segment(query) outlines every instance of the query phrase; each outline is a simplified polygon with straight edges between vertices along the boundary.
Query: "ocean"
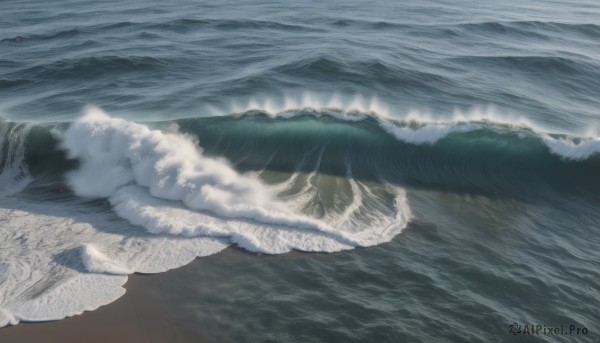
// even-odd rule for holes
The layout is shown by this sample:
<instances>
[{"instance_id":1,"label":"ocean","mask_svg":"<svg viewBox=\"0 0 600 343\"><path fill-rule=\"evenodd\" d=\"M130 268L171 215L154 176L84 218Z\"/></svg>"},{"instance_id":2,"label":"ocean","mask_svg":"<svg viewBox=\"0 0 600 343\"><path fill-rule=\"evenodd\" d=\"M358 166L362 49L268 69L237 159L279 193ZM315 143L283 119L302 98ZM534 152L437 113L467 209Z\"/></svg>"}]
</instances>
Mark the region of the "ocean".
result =
<instances>
[{"instance_id":1,"label":"ocean","mask_svg":"<svg viewBox=\"0 0 600 343\"><path fill-rule=\"evenodd\" d=\"M159 273L186 266L161 288L184 341L204 336L220 342L507 342L526 339L537 342L598 342L600 333L600 3L593 1L364 1L58 1L0 1L0 326L58 320L107 305L122 296L129 273Z\"/></svg>"}]
</instances>

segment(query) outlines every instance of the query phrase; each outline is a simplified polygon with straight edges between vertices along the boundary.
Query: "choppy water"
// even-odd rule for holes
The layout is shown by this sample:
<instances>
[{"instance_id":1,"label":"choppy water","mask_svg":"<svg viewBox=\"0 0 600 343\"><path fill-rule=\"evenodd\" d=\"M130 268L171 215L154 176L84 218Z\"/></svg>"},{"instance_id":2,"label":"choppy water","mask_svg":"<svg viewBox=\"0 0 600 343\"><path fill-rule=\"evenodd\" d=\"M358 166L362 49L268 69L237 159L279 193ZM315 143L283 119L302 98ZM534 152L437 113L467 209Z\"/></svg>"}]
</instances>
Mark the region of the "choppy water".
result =
<instances>
[{"instance_id":1,"label":"choppy water","mask_svg":"<svg viewBox=\"0 0 600 343\"><path fill-rule=\"evenodd\" d=\"M382 2L287 2L207 3L24 1L0 4L0 199L0 325L63 318L110 303L123 294L127 274L160 272L187 264L197 256L219 254L181 272L169 287L175 316L190 323L183 332L188 338L209 336L232 341L456 341L513 341L508 324L574 325L588 329L581 341L596 341L599 314L600 146L600 6L593 1L497 2L446 1ZM536 335L534 341L570 341L573 337ZM232 244L241 250L218 253Z\"/></svg>"}]
</instances>

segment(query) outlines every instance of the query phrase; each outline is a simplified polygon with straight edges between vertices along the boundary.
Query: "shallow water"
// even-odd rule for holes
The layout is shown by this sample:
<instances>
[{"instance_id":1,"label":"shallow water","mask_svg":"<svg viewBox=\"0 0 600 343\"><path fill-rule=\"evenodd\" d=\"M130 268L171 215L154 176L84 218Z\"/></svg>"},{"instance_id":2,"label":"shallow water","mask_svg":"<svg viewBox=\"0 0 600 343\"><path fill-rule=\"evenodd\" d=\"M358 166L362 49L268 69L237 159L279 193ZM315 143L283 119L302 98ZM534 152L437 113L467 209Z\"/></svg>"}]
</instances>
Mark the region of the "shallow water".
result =
<instances>
[{"instance_id":1,"label":"shallow water","mask_svg":"<svg viewBox=\"0 0 600 343\"><path fill-rule=\"evenodd\" d=\"M122 295L127 273L156 273L185 265L196 257L210 255L176 273L164 287L186 337L211 337L232 341L512 341L510 323L587 328L588 333L575 338L595 342L599 303L597 235L600 224L600 116L599 5L591 1L564 2L476 3L461 1L295 3L250 1L245 3L75 2L52 3L27 1L0 4L5 19L0 22L0 265L0 324L59 319L110 303ZM572 336L533 335L535 341L571 341Z\"/></svg>"}]
</instances>

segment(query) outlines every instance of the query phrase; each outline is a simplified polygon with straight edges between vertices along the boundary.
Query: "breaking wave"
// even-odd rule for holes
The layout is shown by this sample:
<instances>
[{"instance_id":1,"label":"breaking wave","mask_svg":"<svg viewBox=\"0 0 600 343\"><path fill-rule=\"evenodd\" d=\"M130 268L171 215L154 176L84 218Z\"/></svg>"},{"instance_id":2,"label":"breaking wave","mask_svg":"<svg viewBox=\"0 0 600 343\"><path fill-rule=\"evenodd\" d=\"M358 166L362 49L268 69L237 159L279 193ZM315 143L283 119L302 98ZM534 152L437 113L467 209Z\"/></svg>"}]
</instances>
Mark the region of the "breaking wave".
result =
<instances>
[{"instance_id":1,"label":"breaking wave","mask_svg":"<svg viewBox=\"0 0 600 343\"><path fill-rule=\"evenodd\" d=\"M405 189L412 187L430 187L462 192L481 192L527 197L528 193L557 190L598 194L600 139L547 133L525 121L505 120L491 112L454 116L452 120L440 120L415 113L394 120L377 101L355 103L345 107L334 99L323 107L311 107L312 99L278 104L250 104L231 115L139 124L110 116L96 108L90 108L83 117L73 123L39 125L1 121L0 160L2 164L0 208L0 269L5 280L0 284L0 326L26 321L53 320L91 310L121 297L126 275L134 272L155 273L182 266L198 256L211 255L232 244L252 252L278 254L293 250L332 252L388 242L405 229L412 215Z\"/></svg>"},{"instance_id":2,"label":"breaking wave","mask_svg":"<svg viewBox=\"0 0 600 343\"><path fill-rule=\"evenodd\" d=\"M42 167L35 197L28 198L26 192L16 198L0 198L2 217L0 240L3 275L7 278L0 286L0 325L16 324L20 321L52 320L94 309L121 296L126 275L135 272L158 272L184 265L195 257L213 254L232 244L254 252L277 254L294 250L331 252L378 244L390 240L405 228L411 215L403 188L385 182L371 183L352 179L352 172L348 166L346 177L326 177L333 188L327 190L317 185L325 180L315 173L308 175L292 174L283 182L269 185L252 173L241 174L222 158L204 156L194 137L152 129L148 126L110 117L101 111L92 107L84 117L65 128L57 127L44 133L53 144L42 144L43 148L64 151L48 162L58 174L63 175L72 193L65 194L58 202L43 201L62 192L59 177ZM107 203L101 202L90 209L89 199L108 199ZM322 200L323 194L334 194L334 199ZM67 168L69 159L78 161ZM32 156L46 155L32 150ZM26 149L28 144L21 144L21 150ZM20 167L27 168L24 160Z\"/></svg>"}]
</instances>

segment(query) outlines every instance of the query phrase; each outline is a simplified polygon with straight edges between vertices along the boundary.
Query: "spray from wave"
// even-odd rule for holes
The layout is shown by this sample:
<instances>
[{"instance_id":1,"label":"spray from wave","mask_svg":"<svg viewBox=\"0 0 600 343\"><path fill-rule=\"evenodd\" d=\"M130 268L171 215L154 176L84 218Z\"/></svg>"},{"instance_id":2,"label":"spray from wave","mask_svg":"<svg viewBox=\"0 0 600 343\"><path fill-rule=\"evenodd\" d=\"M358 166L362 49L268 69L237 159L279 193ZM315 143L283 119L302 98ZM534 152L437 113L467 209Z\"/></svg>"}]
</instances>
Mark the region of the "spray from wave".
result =
<instances>
[{"instance_id":1,"label":"spray from wave","mask_svg":"<svg viewBox=\"0 0 600 343\"><path fill-rule=\"evenodd\" d=\"M570 160L584 160L595 154L600 152L600 138L592 132L587 132L579 137L573 137L562 133L550 134L553 130L549 127L532 121L524 117L508 113L500 113L492 106L485 108L476 107L466 112L455 109L451 115L438 116L418 111L409 111L399 116L403 111L391 107L375 96L369 98L360 95L346 97L336 94L326 97L320 96L306 91L300 97L287 95L281 97L251 98L244 102L235 102L227 109L209 108L212 115L251 115L257 113L265 114L271 118L289 119L308 114L318 117L327 116L343 121L356 122L374 118L385 131L399 140L411 144L432 144L449 135L469 132L486 129L491 129L501 133L506 133L519 130L532 132L536 136L548 147L550 152Z\"/></svg>"},{"instance_id":2,"label":"spray from wave","mask_svg":"<svg viewBox=\"0 0 600 343\"><path fill-rule=\"evenodd\" d=\"M252 174L240 174L224 159L204 156L194 139L186 135L152 130L146 126L110 117L98 109L90 108L85 115L61 133L54 133L68 157L79 161L77 167L66 175L67 183L77 197L63 199L63 203L27 202L17 199L0 198L3 229L0 233L2 269L6 279L0 287L0 325L15 324L22 320L32 321L58 319L96 308L121 296L126 275L133 272L158 272L184 265L197 256L211 255L232 243L250 251L276 254L294 250L331 252L378 244L390 240L405 228L410 217L410 212L403 189L396 185L354 181L350 165L344 177L291 174L282 183L266 185ZM91 212L79 198L106 198L112 210L107 213L103 207ZM324 194L334 195L327 204L321 203Z\"/></svg>"}]
</instances>

